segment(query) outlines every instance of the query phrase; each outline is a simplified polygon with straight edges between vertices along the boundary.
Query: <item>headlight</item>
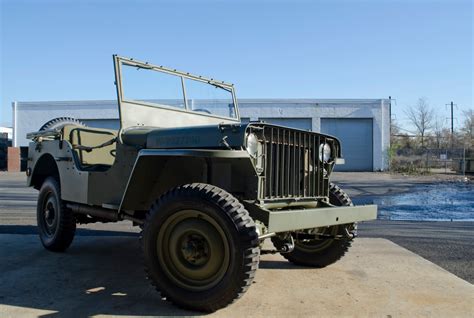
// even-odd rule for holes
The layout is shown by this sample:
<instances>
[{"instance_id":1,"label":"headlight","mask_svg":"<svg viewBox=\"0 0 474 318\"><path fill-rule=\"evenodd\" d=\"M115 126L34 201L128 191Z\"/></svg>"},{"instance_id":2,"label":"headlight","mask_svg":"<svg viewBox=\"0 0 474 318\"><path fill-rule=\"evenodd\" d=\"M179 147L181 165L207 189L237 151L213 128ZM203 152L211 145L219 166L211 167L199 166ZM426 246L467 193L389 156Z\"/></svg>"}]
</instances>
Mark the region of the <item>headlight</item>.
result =
<instances>
[{"instance_id":1,"label":"headlight","mask_svg":"<svg viewBox=\"0 0 474 318\"><path fill-rule=\"evenodd\" d=\"M331 156L331 148L329 144L325 143L323 144L321 144L319 150L319 157L320 161L327 162L330 160Z\"/></svg>"},{"instance_id":2,"label":"headlight","mask_svg":"<svg viewBox=\"0 0 474 318\"><path fill-rule=\"evenodd\" d=\"M257 157L258 147L258 139L256 135L252 133L251 133L247 135L246 147L247 151L251 157L255 158Z\"/></svg>"}]
</instances>

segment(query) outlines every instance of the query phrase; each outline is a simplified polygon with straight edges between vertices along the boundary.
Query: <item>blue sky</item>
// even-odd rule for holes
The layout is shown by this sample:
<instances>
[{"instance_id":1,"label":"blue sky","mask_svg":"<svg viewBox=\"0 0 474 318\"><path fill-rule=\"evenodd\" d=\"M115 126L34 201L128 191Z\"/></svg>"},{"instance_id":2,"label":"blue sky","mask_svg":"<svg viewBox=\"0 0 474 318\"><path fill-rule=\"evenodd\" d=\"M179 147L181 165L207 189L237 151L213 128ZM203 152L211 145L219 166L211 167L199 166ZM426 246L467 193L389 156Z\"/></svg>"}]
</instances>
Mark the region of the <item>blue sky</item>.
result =
<instances>
[{"instance_id":1,"label":"blue sky","mask_svg":"<svg viewBox=\"0 0 474 318\"><path fill-rule=\"evenodd\" d=\"M1 0L0 124L11 123L11 101L98 99L116 99L111 55L115 53L235 83L238 97L245 98L386 98L390 95L397 100L392 110L397 120L408 127L403 110L424 95L437 110L439 117L446 118L449 114L445 104L453 100L459 105L456 112L473 107L473 9L471 1L454 0L438 1L419 0L403 1L232 1L106 1Z\"/></svg>"}]
</instances>

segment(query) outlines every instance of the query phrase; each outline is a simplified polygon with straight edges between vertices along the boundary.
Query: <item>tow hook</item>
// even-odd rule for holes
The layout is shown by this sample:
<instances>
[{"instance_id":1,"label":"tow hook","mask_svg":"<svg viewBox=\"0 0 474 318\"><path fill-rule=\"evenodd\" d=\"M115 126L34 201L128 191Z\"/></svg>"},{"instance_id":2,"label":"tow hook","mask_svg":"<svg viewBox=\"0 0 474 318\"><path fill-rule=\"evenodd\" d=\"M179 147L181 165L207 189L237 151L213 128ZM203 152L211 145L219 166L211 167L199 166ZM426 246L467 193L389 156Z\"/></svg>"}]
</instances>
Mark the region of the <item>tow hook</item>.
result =
<instances>
[{"instance_id":1,"label":"tow hook","mask_svg":"<svg viewBox=\"0 0 474 318\"><path fill-rule=\"evenodd\" d=\"M295 246L293 236L290 235L290 242L288 242L284 244L279 252L282 253L290 253L294 250Z\"/></svg>"},{"instance_id":2,"label":"tow hook","mask_svg":"<svg viewBox=\"0 0 474 318\"><path fill-rule=\"evenodd\" d=\"M350 232L348 228L349 227L344 227L344 232L346 237L350 240L352 240L357 237L357 233L354 231L355 232Z\"/></svg>"},{"instance_id":3,"label":"tow hook","mask_svg":"<svg viewBox=\"0 0 474 318\"><path fill-rule=\"evenodd\" d=\"M286 253L290 253L294 250L295 246L293 237L291 235L289 236L290 240L289 242L284 243L280 249L268 250L261 250L260 254L273 254L282 253L282 254Z\"/></svg>"}]
</instances>

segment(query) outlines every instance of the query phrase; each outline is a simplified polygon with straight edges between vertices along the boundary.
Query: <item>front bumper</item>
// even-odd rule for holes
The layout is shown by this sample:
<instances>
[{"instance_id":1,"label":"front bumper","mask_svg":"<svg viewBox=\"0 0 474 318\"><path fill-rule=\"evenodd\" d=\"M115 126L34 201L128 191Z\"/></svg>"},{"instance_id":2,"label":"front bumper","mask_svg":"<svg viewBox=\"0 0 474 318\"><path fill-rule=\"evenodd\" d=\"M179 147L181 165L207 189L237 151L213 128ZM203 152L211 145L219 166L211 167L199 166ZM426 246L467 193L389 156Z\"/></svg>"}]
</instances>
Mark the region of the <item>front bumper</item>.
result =
<instances>
[{"instance_id":1,"label":"front bumper","mask_svg":"<svg viewBox=\"0 0 474 318\"><path fill-rule=\"evenodd\" d=\"M354 223L355 222L373 220L377 218L377 205L363 205L361 206L333 207L326 207L310 209L274 211L265 211L266 216L264 217L268 228L268 232L273 233L292 231L320 227Z\"/></svg>"}]
</instances>

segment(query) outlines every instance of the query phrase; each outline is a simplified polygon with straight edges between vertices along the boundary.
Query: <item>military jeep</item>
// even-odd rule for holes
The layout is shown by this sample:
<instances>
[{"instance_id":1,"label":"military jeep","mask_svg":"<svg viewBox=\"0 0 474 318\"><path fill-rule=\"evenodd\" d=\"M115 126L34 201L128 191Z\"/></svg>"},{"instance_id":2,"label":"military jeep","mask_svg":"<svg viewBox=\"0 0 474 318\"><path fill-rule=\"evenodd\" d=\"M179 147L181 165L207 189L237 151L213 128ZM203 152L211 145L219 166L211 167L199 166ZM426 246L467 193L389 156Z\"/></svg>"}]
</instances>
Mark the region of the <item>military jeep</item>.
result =
<instances>
[{"instance_id":1,"label":"military jeep","mask_svg":"<svg viewBox=\"0 0 474 318\"><path fill-rule=\"evenodd\" d=\"M38 190L37 220L40 239L46 249L57 252L65 251L72 244L77 224L128 220L141 228L141 240L146 276L166 299L181 307L201 311L214 311L227 305L242 295L252 283L262 253L279 253L289 261L304 266L323 267L336 262L345 254L356 234L356 222L376 218L377 206L354 206L348 196L336 185L330 182L330 176L336 163L342 162L340 141L332 136L259 122L241 123L233 84L113 55L120 122L119 130L91 128L72 118L55 118L27 136L30 140L27 173L27 184ZM262 243L270 238L274 247L266 250Z\"/></svg>"}]
</instances>

